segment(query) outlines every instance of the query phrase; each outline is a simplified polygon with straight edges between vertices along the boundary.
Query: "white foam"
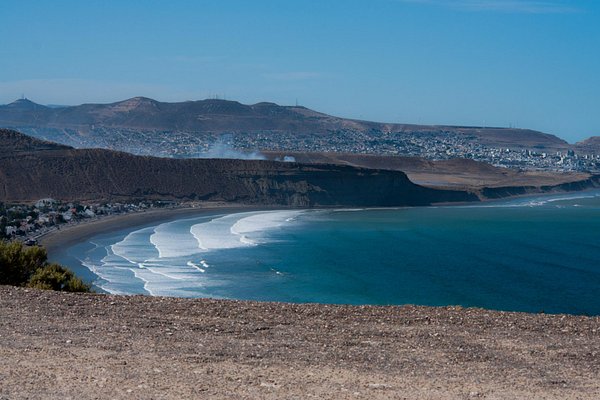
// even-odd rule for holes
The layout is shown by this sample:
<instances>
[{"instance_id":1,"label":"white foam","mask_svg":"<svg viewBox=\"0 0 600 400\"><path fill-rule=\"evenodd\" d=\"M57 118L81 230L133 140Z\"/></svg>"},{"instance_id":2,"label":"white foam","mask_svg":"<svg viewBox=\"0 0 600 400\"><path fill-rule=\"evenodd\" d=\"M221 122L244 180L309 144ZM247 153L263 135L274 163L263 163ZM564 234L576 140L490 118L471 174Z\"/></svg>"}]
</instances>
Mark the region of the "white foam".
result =
<instances>
[{"instance_id":1,"label":"white foam","mask_svg":"<svg viewBox=\"0 0 600 400\"><path fill-rule=\"evenodd\" d=\"M131 268L136 277L144 282L144 288L151 296L165 296L186 297L190 296L189 288L191 289L195 296L202 296L204 291L204 285L202 281L198 279L190 279L190 275L189 268L184 268L188 270L177 279L173 274L172 270L167 273L160 271L156 268L151 268L139 269ZM181 287L183 281L188 290ZM194 273L199 275L199 273L195 272ZM181 270L177 272L182 273Z\"/></svg>"},{"instance_id":2,"label":"white foam","mask_svg":"<svg viewBox=\"0 0 600 400\"><path fill-rule=\"evenodd\" d=\"M269 231L294 222L303 211L285 211L252 212L233 214L217 217L207 222L197 223L198 219L180 220L134 231L130 233L118 242L106 247L107 254L97 263L81 262L100 278L95 284L109 293L120 294L148 293L154 296L178 296L182 297L203 295L209 286L218 285L218 280L206 273L210 266L206 259L197 256L201 253L219 249L228 249L249 246L255 246L266 241L265 233ZM274 270L275 274L280 276L281 272Z\"/></svg>"},{"instance_id":3,"label":"white foam","mask_svg":"<svg viewBox=\"0 0 600 400\"><path fill-rule=\"evenodd\" d=\"M126 268L114 265L96 265L88 260L81 261L81 264L87 268L100 278L92 283L110 294L124 295L137 293L132 289L132 285L137 285L129 274L130 268Z\"/></svg>"},{"instance_id":4,"label":"white foam","mask_svg":"<svg viewBox=\"0 0 600 400\"><path fill-rule=\"evenodd\" d=\"M148 234L153 231L154 228L146 228L137 230L130 233L120 241L110 246L109 247L112 254L116 255L126 260L132 264L137 265L147 259L156 256L156 252L154 252L151 246L148 246Z\"/></svg>"},{"instance_id":5,"label":"white foam","mask_svg":"<svg viewBox=\"0 0 600 400\"><path fill-rule=\"evenodd\" d=\"M190 256L199 252L197 240L191 234L186 225L182 226L182 221L176 221L162 224L154 228L154 232L150 237L150 241L155 247L159 254L159 258L181 257Z\"/></svg>"},{"instance_id":6,"label":"white foam","mask_svg":"<svg viewBox=\"0 0 600 400\"><path fill-rule=\"evenodd\" d=\"M156 268L145 266L142 268L146 268L149 271L155 274L160 275L166 278L174 280L183 280L187 279L183 276L177 276L176 274L168 273L168 269L162 268L166 271L161 270L161 268Z\"/></svg>"},{"instance_id":7,"label":"white foam","mask_svg":"<svg viewBox=\"0 0 600 400\"><path fill-rule=\"evenodd\" d=\"M191 234L196 238L196 246L202 250L207 251L219 249L228 249L242 247L250 244L239 241L239 238L231 233L231 228L239 219L243 218L243 214L234 214L216 218L207 222L193 225L190 229Z\"/></svg>"},{"instance_id":8,"label":"white foam","mask_svg":"<svg viewBox=\"0 0 600 400\"><path fill-rule=\"evenodd\" d=\"M207 272L206 271L205 269L200 267L192 262L193 261L189 261L188 260L187 265L196 269L203 273Z\"/></svg>"},{"instance_id":9,"label":"white foam","mask_svg":"<svg viewBox=\"0 0 600 400\"><path fill-rule=\"evenodd\" d=\"M549 203L560 201L568 201L573 200L584 199L595 198L600 196L600 194L593 194L589 193L591 194L584 194L568 196L553 198L548 199L544 202Z\"/></svg>"},{"instance_id":10,"label":"white foam","mask_svg":"<svg viewBox=\"0 0 600 400\"><path fill-rule=\"evenodd\" d=\"M304 211L298 210L289 211L274 211L242 213L228 215L214 219L208 222L193 225L190 229L190 231L197 241L197 245L204 251L239 248L242 247L254 246L262 242L262 236L265 232L282 226L293 221Z\"/></svg>"},{"instance_id":11,"label":"white foam","mask_svg":"<svg viewBox=\"0 0 600 400\"><path fill-rule=\"evenodd\" d=\"M587 199L594 198L598 197L598 194L592 193L584 193L577 194L568 194L549 196L545 198L543 197L537 198L527 201L516 202L510 206L520 206L535 207L544 206L553 203L557 202L570 201L582 199Z\"/></svg>"},{"instance_id":12,"label":"white foam","mask_svg":"<svg viewBox=\"0 0 600 400\"><path fill-rule=\"evenodd\" d=\"M257 243L256 239L250 239L248 235L262 232L283 226L285 224L294 221L302 211L277 211L273 212L265 212L249 216L238 220L230 229L231 233L238 236L241 242L253 245Z\"/></svg>"},{"instance_id":13,"label":"white foam","mask_svg":"<svg viewBox=\"0 0 600 400\"><path fill-rule=\"evenodd\" d=\"M575 193L553 194L547 194L547 195L525 198L520 198L489 203L477 204L458 206L450 206L448 207L467 208L505 208L528 207L539 207L548 205L557 202L570 201L582 199L591 199L600 197L600 191L594 190L595 191L590 191ZM581 206L579 205L571 205L574 206Z\"/></svg>"}]
</instances>

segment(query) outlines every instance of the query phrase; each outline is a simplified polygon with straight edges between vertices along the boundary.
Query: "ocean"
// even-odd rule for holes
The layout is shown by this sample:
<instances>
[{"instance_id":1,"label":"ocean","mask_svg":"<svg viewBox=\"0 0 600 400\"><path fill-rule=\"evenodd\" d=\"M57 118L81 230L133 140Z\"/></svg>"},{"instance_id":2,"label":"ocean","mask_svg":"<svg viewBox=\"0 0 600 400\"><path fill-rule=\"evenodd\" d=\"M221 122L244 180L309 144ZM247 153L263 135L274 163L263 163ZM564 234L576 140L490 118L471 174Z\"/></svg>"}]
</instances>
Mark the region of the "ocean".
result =
<instances>
[{"instance_id":1,"label":"ocean","mask_svg":"<svg viewBox=\"0 0 600 400\"><path fill-rule=\"evenodd\" d=\"M260 211L207 215L140 227L99 235L54 254L52 259L70 267L80 276L92 282L97 290L115 294L143 294L159 296L202 297L267 301L389 305L411 304L437 306L454 305L514 311L600 315L600 191L523 198L474 205L388 209L349 209Z\"/></svg>"}]
</instances>

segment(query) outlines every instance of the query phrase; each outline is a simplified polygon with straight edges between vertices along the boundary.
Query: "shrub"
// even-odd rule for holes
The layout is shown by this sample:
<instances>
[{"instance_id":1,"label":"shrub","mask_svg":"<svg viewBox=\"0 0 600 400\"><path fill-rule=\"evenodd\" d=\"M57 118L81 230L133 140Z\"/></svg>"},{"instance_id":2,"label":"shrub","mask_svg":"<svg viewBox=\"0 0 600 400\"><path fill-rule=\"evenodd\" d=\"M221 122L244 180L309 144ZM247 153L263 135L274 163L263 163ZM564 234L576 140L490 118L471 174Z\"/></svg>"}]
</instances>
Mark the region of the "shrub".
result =
<instances>
[{"instance_id":1,"label":"shrub","mask_svg":"<svg viewBox=\"0 0 600 400\"><path fill-rule=\"evenodd\" d=\"M33 273L40 268L46 265L47 259L47 255L46 250L40 247L25 247L22 243L16 242L0 242L0 284L5 284L10 285L21 286L26 284Z\"/></svg>"},{"instance_id":2,"label":"shrub","mask_svg":"<svg viewBox=\"0 0 600 400\"><path fill-rule=\"evenodd\" d=\"M91 286L85 283L79 278L75 277L72 271L57 264L47 264L47 253L44 248L35 246L27 247L19 242L6 242L0 241L0 284L19 286L27 286L35 288L65 291L76 292L90 292Z\"/></svg>"},{"instance_id":3,"label":"shrub","mask_svg":"<svg viewBox=\"0 0 600 400\"><path fill-rule=\"evenodd\" d=\"M37 270L31 277L27 286L34 288L50 290L76 292L89 292L91 287L80 279L74 276L73 272L57 264L49 264Z\"/></svg>"}]
</instances>

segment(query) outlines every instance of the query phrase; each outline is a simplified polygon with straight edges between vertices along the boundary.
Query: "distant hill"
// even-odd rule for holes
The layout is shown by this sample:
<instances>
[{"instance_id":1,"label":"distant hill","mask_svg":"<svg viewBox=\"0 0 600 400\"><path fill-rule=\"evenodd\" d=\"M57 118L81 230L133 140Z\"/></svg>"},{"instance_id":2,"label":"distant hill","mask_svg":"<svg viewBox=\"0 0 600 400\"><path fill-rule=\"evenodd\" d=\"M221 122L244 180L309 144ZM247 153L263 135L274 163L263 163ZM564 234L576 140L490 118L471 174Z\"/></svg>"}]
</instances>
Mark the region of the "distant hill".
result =
<instances>
[{"instance_id":1,"label":"distant hill","mask_svg":"<svg viewBox=\"0 0 600 400\"><path fill-rule=\"evenodd\" d=\"M161 199L226 201L251 204L305 207L324 206L408 206L457 201L478 201L477 196L466 191L436 190L413 184L403 172L335 165L313 165L253 160L199 159L173 159L137 156L121 152L99 149L75 149L33 139L14 131L0 129L0 192L0 201L25 202L48 197L67 201L80 200L110 200Z\"/></svg>"},{"instance_id":2,"label":"distant hill","mask_svg":"<svg viewBox=\"0 0 600 400\"><path fill-rule=\"evenodd\" d=\"M300 135L327 135L333 132L346 131L370 133L375 132L384 133L437 134L450 133L468 136L472 140L487 146L550 149L564 149L569 146L567 142L553 135L527 129L421 125L371 122L336 117L298 106L282 106L267 102L245 105L235 101L219 100L206 100L166 103L143 97L137 97L110 104L87 104L54 108L37 104L26 99L21 99L7 105L0 106L0 127L15 128L26 128L36 135L38 129L55 129L52 139L71 144L69 135L84 137L91 131L100 127L115 129L176 132L183 131L200 134L247 133L263 133L268 136L280 133Z\"/></svg>"},{"instance_id":3,"label":"distant hill","mask_svg":"<svg viewBox=\"0 0 600 400\"><path fill-rule=\"evenodd\" d=\"M575 150L583 153L590 154L600 154L600 136L594 136L582 141L575 144Z\"/></svg>"},{"instance_id":4,"label":"distant hill","mask_svg":"<svg viewBox=\"0 0 600 400\"><path fill-rule=\"evenodd\" d=\"M345 128L363 130L378 126L378 124L341 119L323 114L301 107L293 107L279 106L273 103L260 103L252 105L244 105L236 101L218 100L207 100L172 103L161 102L143 97L136 97L126 100L109 104L86 104L68 107L52 108L37 104L25 99L20 99L8 105L0 106L0 123L4 125L22 126L75 127L85 128L95 125L132 129L175 130L184 130L202 132L239 132L280 131L304 133L318 131L324 133L329 130Z\"/></svg>"},{"instance_id":5,"label":"distant hill","mask_svg":"<svg viewBox=\"0 0 600 400\"><path fill-rule=\"evenodd\" d=\"M17 153L42 151L45 150L64 150L71 149L71 147L58 144L52 142L44 141L10 130L0 130L0 156L13 155Z\"/></svg>"}]
</instances>

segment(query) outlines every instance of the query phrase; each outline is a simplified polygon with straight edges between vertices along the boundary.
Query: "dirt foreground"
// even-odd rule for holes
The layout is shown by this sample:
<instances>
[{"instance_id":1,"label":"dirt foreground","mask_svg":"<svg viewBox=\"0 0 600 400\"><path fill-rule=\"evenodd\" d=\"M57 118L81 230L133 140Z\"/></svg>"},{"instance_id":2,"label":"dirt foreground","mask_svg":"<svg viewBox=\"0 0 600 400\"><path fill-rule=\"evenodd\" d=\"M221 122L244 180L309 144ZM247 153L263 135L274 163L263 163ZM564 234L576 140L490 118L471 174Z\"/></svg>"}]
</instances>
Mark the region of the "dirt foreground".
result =
<instances>
[{"instance_id":1,"label":"dirt foreground","mask_svg":"<svg viewBox=\"0 0 600 400\"><path fill-rule=\"evenodd\" d=\"M116 398L139 399L257 398L278 399L464 399L475 398L498 399L600 399L600 318L500 312L477 309L413 307L368 307L311 305L149 297L72 294L0 286L0 399L77 399Z\"/></svg>"}]
</instances>

